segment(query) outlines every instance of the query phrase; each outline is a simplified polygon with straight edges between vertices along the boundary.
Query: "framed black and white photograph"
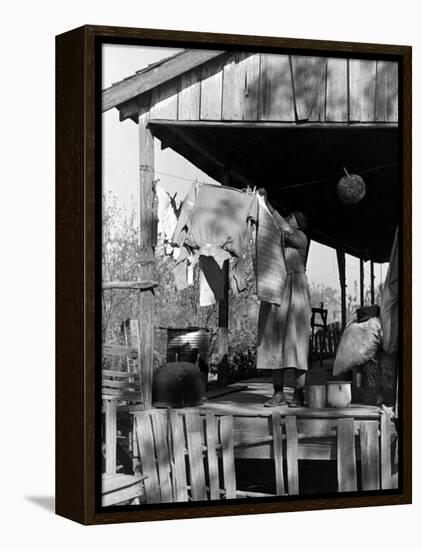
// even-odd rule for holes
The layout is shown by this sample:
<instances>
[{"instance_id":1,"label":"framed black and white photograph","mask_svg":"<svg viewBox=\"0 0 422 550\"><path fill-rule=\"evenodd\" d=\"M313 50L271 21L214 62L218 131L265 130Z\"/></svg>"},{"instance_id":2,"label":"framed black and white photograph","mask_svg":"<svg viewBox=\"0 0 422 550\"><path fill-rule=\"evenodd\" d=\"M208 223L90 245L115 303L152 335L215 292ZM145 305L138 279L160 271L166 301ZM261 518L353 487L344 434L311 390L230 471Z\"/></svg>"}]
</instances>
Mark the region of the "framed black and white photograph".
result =
<instances>
[{"instance_id":1,"label":"framed black and white photograph","mask_svg":"<svg viewBox=\"0 0 422 550\"><path fill-rule=\"evenodd\" d=\"M88 26L57 36L57 513L86 524L408 503L411 493L411 48L399 46Z\"/></svg>"}]
</instances>

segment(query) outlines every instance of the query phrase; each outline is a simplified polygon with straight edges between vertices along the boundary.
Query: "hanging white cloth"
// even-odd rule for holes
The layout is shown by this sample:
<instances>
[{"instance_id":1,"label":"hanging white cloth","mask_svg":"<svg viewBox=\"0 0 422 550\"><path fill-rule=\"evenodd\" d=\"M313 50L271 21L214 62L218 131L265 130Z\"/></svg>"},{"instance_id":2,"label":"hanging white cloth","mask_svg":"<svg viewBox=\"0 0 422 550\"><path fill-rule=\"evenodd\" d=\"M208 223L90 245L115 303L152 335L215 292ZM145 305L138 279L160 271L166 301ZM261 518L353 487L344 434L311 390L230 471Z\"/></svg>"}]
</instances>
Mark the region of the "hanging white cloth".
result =
<instances>
[{"instance_id":1,"label":"hanging white cloth","mask_svg":"<svg viewBox=\"0 0 422 550\"><path fill-rule=\"evenodd\" d=\"M398 229L397 227L390 257L390 261L384 286L382 294L380 315L383 332L383 349L385 353L391 354L398 350L398 305L399 283L398 254Z\"/></svg>"},{"instance_id":2,"label":"hanging white cloth","mask_svg":"<svg viewBox=\"0 0 422 550\"><path fill-rule=\"evenodd\" d=\"M216 302L215 296L201 268L200 271L199 279L200 297L200 306L207 306L214 305Z\"/></svg>"},{"instance_id":3,"label":"hanging white cloth","mask_svg":"<svg viewBox=\"0 0 422 550\"><path fill-rule=\"evenodd\" d=\"M163 235L165 252L168 255L173 255L176 259L181 250L170 245L177 222L177 218L168 193L157 183L156 190L156 194L158 198L158 232Z\"/></svg>"}]
</instances>

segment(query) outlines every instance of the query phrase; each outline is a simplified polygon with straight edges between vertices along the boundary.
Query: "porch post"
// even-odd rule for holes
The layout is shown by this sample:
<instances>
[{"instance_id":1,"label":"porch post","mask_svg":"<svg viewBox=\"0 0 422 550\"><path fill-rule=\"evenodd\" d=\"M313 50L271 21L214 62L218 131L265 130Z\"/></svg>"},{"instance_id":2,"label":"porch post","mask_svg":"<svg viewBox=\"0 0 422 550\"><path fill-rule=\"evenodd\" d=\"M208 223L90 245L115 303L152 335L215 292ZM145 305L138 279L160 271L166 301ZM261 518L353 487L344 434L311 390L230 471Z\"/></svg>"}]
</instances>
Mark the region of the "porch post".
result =
<instances>
[{"instance_id":1,"label":"porch post","mask_svg":"<svg viewBox=\"0 0 422 550\"><path fill-rule=\"evenodd\" d=\"M218 317L218 330L219 354L220 362L218 368L218 386L223 387L227 385L228 380L228 337L229 315L229 296L228 292L229 286L229 263L227 259L223 265L224 289L224 298L219 302Z\"/></svg>"},{"instance_id":2,"label":"porch post","mask_svg":"<svg viewBox=\"0 0 422 550\"><path fill-rule=\"evenodd\" d=\"M365 303L364 283L364 261L361 257L360 262L360 306L363 307Z\"/></svg>"},{"instance_id":3,"label":"porch post","mask_svg":"<svg viewBox=\"0 0 422 550\"><path fill-rule=\"evenodd\" d=\"M374 305L375 301L375 285L374 264L373 260L370 260L370 283L371 301L371 305Z\"/></svg>"},{"instance_id":4,"label":"porch post","mask_svg":"<svg viewBox=\"0 0 422 550\"><path fill-rule=\"evenodd\" d=\"M341 311L342 329L344 330L346 323L346 280L345 257L345 253L342 247L338 246L336 249L338 265L341 293Z\"/></svg>"},{"instance_id":5,"label":"porch post","mask_svg":"<svg viewBox=\"0 0 422 550\"><path fill-rule=\"evenodd\" d=\"M228 372L228 338L229 316L229 263L227 259L223 265L224 291L223 298L218 305L218 336L219 348L218 352L220 360L218 368L218 386L223 387L227 385ZM229 168L225 166L223 170L222 181L223 185L230 185L230 175Z\"/></svg>"},{"instance_id":6,"label":"porch post","mask_svg":"<svg viewBox=\"0 0 422 550\"><path fill-rule=\"evenodd\" d=\"M154 236L156 232L154 226L157 222L154 213L154 202L155 195L154 186L154 142L152 133L147 127L149 116L149 105L141 108L138 114L139 136L139 148L140 201L140 243L141 247L140 262L140 280L154 280L155 268ZM139 302L140 308L139 314L140 350L139 364L144 407L147 409L152 407L152 388L153 366L154 336L154 296L152 291L140 292Z\"/></svg>"}]
</instances>

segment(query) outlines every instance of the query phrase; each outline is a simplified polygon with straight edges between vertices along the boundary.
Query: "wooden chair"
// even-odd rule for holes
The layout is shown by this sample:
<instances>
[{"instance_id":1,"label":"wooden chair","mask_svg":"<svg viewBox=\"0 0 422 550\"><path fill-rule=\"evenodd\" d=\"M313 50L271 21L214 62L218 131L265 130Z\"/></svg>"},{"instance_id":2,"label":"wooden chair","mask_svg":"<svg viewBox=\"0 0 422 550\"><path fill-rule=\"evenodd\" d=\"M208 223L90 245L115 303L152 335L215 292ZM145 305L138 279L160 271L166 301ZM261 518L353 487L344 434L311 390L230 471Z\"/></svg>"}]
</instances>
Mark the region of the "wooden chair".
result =
<instances>
[{"instance_id":1,"label":"wooden chair","mask_svg":"<svg viewBox=\"0 0 422 550\"><path fill-rule=\"evenodd\" d=\"M397 477L395 473L393 450L396 444L396 439L391 417L383 411L379 422L375 420L364 420L358 422L348 418L338 420L338 433L337 437L338 445L337 453L338 475L338 490L341 492L361 490L368 490L391 489L397 487ZM361 480L357 478L356 458L360 458L361 468Z\"/></svg>"},{"instance_id":2,"label":"wooden chair","mask_svg":"<svg viewBox=\"0 0 422 550\"><path fill-rule=\"evenodd\" d=\"M254 439L234 442L233 416L229 415L218 416L213 414L200 415L198 410L180 413L175 410L152 410L136 413L136 433L142 472L149 477L145 481L145 494L147 503L229 499L242 497L275 496L272 494L242 491L236 488L235 453L236 448L273 442L276 484L275 495L286 495L283 464L286 454L288 494L298 494L298 441L295 417L289 417L283 421L279 412L272 413L272 435L260 440Z\"/></svg>"},{"instance_id":3,"label":"wooden chair","mask_svg":"<svg viewBox=\"0 0 422 550\"><path fill-rule=\"evenodd\" d=\"M117 411L132 408L134 404L140 405L142 401L141 394L141 383L139 373L131 372L124 372L116 370L108 370L102 369L102 396L104 419L105 469L106 474L116 474L117 437ZM104 352L109 353L111 348L114 352L122 353L123 346L110 346L104 346Z\"/></svg>"},{"instance_id":4,"label":"wooden chair","mask_svg":"<svg viewBox=\"0 0 422 550\"><path fill-rule=\"evenodd\" d=\"M102 506L110 506L128 503L129 504L140 504L144 499L145 490L144 489L144 483L146 476L139 476L120 474L103 474L102 479Z\"/></svg>"},{"instance_id":5,"label":"wooden chair","mask_svg":"<svg viewBox=\"0 0 422 550\"><path fill-rule=\"evenodd\" d=\"M312 307L311 324L311 343L310 350L311 360L313 360L318 353L321 366L323 363L324 355L326 351L327 318L328 310L323 308L323 304L321 301L320 308ZM314 331L317 327L318 331ZM318 314L320 319L317 319Z\"/></svg>"}]
</instances>

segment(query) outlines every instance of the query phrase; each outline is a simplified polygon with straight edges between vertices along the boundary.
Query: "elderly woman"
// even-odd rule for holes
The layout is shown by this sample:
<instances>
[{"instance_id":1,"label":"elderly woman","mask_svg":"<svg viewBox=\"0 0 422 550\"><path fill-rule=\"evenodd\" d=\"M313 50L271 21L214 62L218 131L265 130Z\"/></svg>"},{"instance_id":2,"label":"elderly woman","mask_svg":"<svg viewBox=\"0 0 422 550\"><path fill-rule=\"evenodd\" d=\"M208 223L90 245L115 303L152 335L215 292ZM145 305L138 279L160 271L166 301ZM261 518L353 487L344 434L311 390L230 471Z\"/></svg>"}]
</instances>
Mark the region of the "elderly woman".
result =
<instances>
[{"instance_id":1,"label":"elderly woman","mask_svg":"<svg viewBox=\"0 0 422 550\"><path fill-rule=\"evenodd\" d=\"M284 247L285 260L287 275L281 298L280 305L261 302L259 313L258 330L258 368L271 369L273 376L274 394L265 405L269 407L288 405L284 394L285 378L288 369L292 369L294 374L295 386L294 394L289 406L296 407L303 405L303 388L308 367L308 357L310 330L311 306L309 290L305 269L308 244L308 240L304 232L307 225L306 214L299 212L293 212L284 218L276 211L268 201L265 190L260 190L280 232L280 245Z\"/></svg>"}]
</instances>

